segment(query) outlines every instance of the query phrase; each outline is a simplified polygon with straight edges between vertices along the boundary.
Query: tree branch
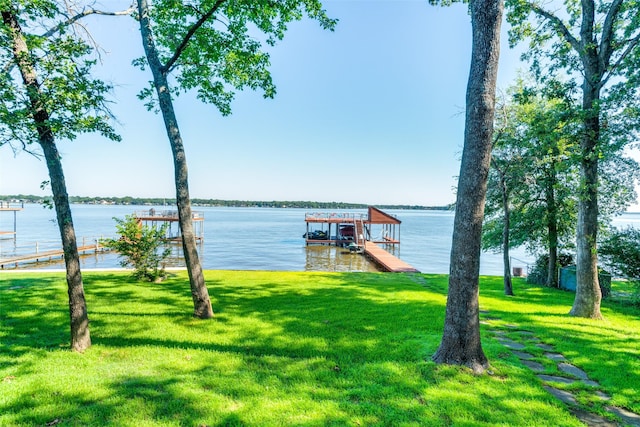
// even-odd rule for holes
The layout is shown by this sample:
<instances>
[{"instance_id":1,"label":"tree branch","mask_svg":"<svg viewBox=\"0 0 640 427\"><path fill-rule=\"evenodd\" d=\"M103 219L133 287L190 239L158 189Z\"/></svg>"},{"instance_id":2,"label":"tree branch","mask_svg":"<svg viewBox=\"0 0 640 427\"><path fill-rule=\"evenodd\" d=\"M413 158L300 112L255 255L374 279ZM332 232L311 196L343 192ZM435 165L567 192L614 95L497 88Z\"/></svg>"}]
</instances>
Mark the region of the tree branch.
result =
<instances>
[{"instance_id":1,"label":"tree branch","mask_svg":"<svg viewBox=\"0 0 640 427\"><path fill-rule=\"evenodd\" d=\"M623 2L623 0L614 0L610 7L604 22L602 30L602 36L599 54L599 60L601 69L603 73L607 70L612 53L612 47L613 27Z\"/></svg>"},{"instance_id":2,"label":"tree branch","mask_svg":"<svg viewBox=\"0 0 640 427\"><path fill-rule=\"evenodd\" d=\"M168 73L169 71L178 59L197 30L216 12L225 1L226 0L217 0L213 6L203 15L199 18L197 22L188 30L185 36L181 42L176 49L172 57L162 66L161 71L164 74Z\"/></svg>"},{"instance_id":3,"label":"tree branch","mask_svg":"<svg viewBox=\"0 0 640 427\"><path fill-rule=\"evenodd\" d=\"M545 10L535 4L528 2L528 4L533 12L538 15L546 19L551 22L562 35L571 45L579 54L581 48L579 40L578 40L572 35L568 29L560 19L552 13Z\"/></svg>"},{"instance_id":4,"label":"tree branch","mask_svg":"<svg viewBox=\"0 0 640 427\"><path fill-rule=\"evenodd\" d=\"M617 69L627 56L629 56L633 49L637 47L640 42L640 32L635 37L629 40L625 50L621 55L611 67L609 67L609 73L605 78L604 76L601 83L601 87L603 87L613 75L613 71Z\"/></svg>"},{"instance_id":5,"label":"tree branch","mask_svg":"<svg viewBox=\"0 0 640 427\"><path fill-rule=\"evenodd\" d=\"M130 15L134 12L135 8L132 4L128 9L121 11L114 12L110 12L93 9L86 9L80 12L75 15L70 17L65 21L60 23L43 34L42 37L49 37L58 32L63 28L73 24L83 18L90 15L120 16Z\"/></svg>"}]
</instances>

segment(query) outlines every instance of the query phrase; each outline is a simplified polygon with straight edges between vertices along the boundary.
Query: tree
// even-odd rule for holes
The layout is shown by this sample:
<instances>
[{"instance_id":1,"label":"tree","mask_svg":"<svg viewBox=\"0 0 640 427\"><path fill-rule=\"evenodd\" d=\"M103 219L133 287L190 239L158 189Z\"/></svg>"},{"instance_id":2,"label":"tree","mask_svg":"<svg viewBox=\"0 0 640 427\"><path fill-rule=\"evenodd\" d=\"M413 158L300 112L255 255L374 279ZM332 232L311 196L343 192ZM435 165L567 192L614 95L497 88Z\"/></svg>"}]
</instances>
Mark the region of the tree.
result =
<instances>
[{"instance_id":1,"label":"tree","mask_svg":"<svg viewBox=\"0 0 640 427\"><path fill-rule=\"evenodd\" d=\"M191 205L188 186L188 174L185 149L174 110L172 96L195 88L200 101L214 104L223 115L229 114L234 91L245 87L264 90L264 97L274 97L275 89L268 69L270 56L261 50L262 44L251 34L250 25L254 26L266 36L266 43L272 45L283 37L289 21L301 19L304 14L318 20L324 28L332 29L336 22L328 18L317 0L244 1L200 0L185 4L171 0L157 0L152 8L151 0L137 0L137 9L145 57L135 62L143 68L148 66L153 76L152 86L143 90L140 95L151 109L157 103L162 113L174 160L176 196L184 252L194 304L194 316L201 318L211 318L213 313L198 254L192 224ZM169 81L169 74L176 74L173 87Z\"/></svg>"},{"instance_id":2,"label":"tree","mask_svg":"<svg viewBox=\"0 0 640 427\"><path fill-rule=\"evenodd\" d=\"M470 6L473 36L471 66L467 89L464 145L458 187L451 256L449 286L443 335L440 345L433 357L434 362L469 366L475 373L483 372L488 366L488 361L481 347L479 324L479 266L482 226L487 178L490 163L499 51L500 30L503 8L503 0L470 0Z\"/></svg>"},{"instance_id":3,"label":"tree","mask_svg":"<svg viewBox=\"0 0 640 427\"><path fill-rule=\"evenodd\" d=\"M517 183L517 178L512 175L520 170L521 161L518 159L517 146L509 145L513 138L513 134L516 130L513 117L514 109L502 99L498 107L494 120L494 126L495 130L487 188L487 194L485 204L485 221L482 232L482 249L502 248L503 258L503 272L504 294L510 296L514 295L512 282L510 262L511 232L511 203L512 181Z\"/></svg>"},{"instance_id":4,"label":"tree","mask_svg":"<svg viewBox=\"0 0 640 427\"><path fill-rule=\"evenodd\" d=\"M616 108L620 111L630 107L637 97L637 87L626 86L624 81L638 79L637 66L640 57L638 44L640 40L640 11L634 1L618 0L597 3L593 0L565 3L567 9L553 12L537 1L523 0L508 0L507 4L509 8L508 20L512 25L511 40L515 41L530 38L531 42L527 58L534 60L532 66L540 74L563 69L576 78L582 78L582 134L580 142L580 172L581 178L578 207L577 238L577 285L576 296L570 314L574 316L602 319L600 309L601 293L598 281L597 261L598 203L598 167L601 156L606 152L607 132L603 117L607 108ZM627 131L638 126L637 120ZM528 21L531 14L536 22Z\"/></svg>"},{"instance_id":5,"label":"tree","mask_svg":"<svg viewBox=\"0 0 640 427\"><path fill-rule=\"evenodd\" d=\"M55 1L46 0L32 1L4 0L0 5L3 23L0 38L0 56L2 72L0 79L0 91L3 102L0 112L0 133L3 144L35 153L30 147L35 141L39 144L47 164L55 209L63 247L68 290L72 349L81 352L91 346L88 316L75 234L60 154L56 145L56 138L74 139L79 132L98 132L111 139L119 139L109 124L110 113L106 107L105 94L110 88L102 82L90 79L90 70L94 62L87 58L92 49L72 31ZM42 35L35 34L40 22L53 23L59 18L62 22Z\"/></svg>"},{"instance_id":6,"label":"tree","mask_svg":"<svg viewBox=\"0 0 640 427\"><path fill-rule=\"evenodd\" d=\"M515 237L514 246L527 245L532 252L544 247L547 252L547 285L557 287L558 250L562 241L567 242L574 233L574 201L576 168L573 154L574 150L576 116L570 89L556 81L548 82L546 86L527 86L520 80L510 91L510 99L505 102L501 121L492 156L492 171L490 175L483 243L485 249L502 248L504 254L508 251L506 235ZM502 229L502 236L498 237L498 229Z\"/></svg>"}]
</instances>

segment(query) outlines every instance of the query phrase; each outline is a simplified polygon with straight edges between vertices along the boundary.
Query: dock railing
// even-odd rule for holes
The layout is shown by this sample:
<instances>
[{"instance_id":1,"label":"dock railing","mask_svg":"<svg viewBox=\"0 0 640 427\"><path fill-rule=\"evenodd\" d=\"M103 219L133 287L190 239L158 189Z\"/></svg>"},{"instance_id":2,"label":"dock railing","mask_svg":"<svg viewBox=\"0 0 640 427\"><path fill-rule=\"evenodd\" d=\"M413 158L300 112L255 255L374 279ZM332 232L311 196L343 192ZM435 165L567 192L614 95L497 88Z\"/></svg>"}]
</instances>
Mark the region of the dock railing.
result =
<instances>
[{"instance_id":1,"label":"dock railing","mask_svg":"<svg viewBox=\"0 0 640 427\"><path fill-rule=\"evenodd\" d=\"M367 214L361 213L336 213L316 212L311 213L305 213L305 221L326 221L345 220L351 222L357 220L364 220L368 218Z\"/></svg>"},{"instance_id":2,"label":"dock railing","mask_svg":"<svg viewBox=\"0 0 640 427\"><path fill-rule=\"evenodd\" d=\"M63 253L61 240L42 240L17 244L0 241L0 268L4 268L8 266L31 262L31 261L40 259L44 260L62 256ZM77 246L80 254L104 252L108 250L101 243L105 236L99 237L84 237L77 239Z\"/></svg>"},{"instance_id":3,"label":"dock railing","mask_svg":"<svg viewBox=\"0 0 640 427\"><path fill-rule=\"evenodd\" d=\"M152 208L148 210L136 211L135 210L134 215L137 218L145 218L143 219L151 218L159 220L167 219L171 219L178 220L179 216L177 210L157 210ZM204 219L204 213L200 211L192 211L192 219L196 220L200 220Z\"/></svg>"}]
</instances>

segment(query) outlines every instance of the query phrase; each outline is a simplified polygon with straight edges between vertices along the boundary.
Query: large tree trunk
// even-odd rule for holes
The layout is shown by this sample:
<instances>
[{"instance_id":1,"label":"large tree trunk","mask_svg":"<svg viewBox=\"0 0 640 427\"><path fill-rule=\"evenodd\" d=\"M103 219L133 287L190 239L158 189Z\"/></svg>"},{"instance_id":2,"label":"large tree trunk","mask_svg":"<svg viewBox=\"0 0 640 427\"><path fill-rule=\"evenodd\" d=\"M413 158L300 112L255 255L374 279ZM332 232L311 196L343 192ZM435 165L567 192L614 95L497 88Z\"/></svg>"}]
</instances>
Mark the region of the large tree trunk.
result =
<instances>
[{"instance_id":1,"label":"large tree trunk","mask_svg":"<svg viewBox=\"0 0 640 427\"><path fill-rule=\"evenodd\" d=\"M49 119L49 113L46 109L35 69L31 63L29 51L21 28L14 14L9 11L2 11L3 22L11 31L13 39L13 54L25 85L31 106L31 111L37 130L40 144L43 150L49 173L57 219L63 247L68 291L71 333L71 349L81 352L91 346L88 315L85 298L76 239L65 181L59 153L56 147L52 131L48 123Z\"/></svg>"},{"instance_id":2,"label":"large tree trunk","mask_svg":"<svg viewBox=\"0 0 640 427\"><path fill-rule=\"evenodd\" d=\"M598 175L598 158L596 149L599 136L599 119L597 111L585 105L586 116L585 121L585 134L581 142L582 158L581 164L582 184L583 190L580 195L578 209L577 240L576 281L576 294L570 314L574 316L598 319L603 319L600 309L602 295L599 284L597 266L597 252L598 204L597 199ZM595 98L591 101L585 99L585 104L592 106L596 103Z\"/></svg>"},{"instance_id":3,"label":"large tree trunk","mask_svg":"<svg viewBox=\"0 0 640 427\"><path fill-rule=\"evenodd\" d=\"M593 37L593 27L594 5L592 1L584 1L583 6L583 21L581 36L583 48L582 57L584 68L583 95L584 127L580 145L581 151L581 189L578 207L576 276L576 294L570 315L589 318L602 319L600 305L602 296L598 281L597 264L598 196L598 145L600 137L600 114L599 103L602 72L596 44Z\"/></svg>"},{"instance_id":4,"label":"large tree trunk","mask_svg":"<svg viewBox=\"0 0 640 427\"><path fill-rule=\"evenodd\" d=\"M503 7L503 0L472 0L470 4L473 32L473 42L471 64L467 93L466 106L465 138L458 187L451 257L449 286L442 342L433 357L434 362L469 366L475 373L483 372L489 365L481 345L479 323L479 266L482 224L491 151L495 102L495 88L498 68L500 29Z\"/></svg>"},{"instance_id":5,"label":"large tree trunk","mask_svg":"<svg viewBox=\"0 0 640 427\"><path fill-rule=\"evenodd\" d=\"M144 48L149 66L154 78L154 83L174 159L176 196L185 261L190 281L191 292L194 305L194 316L200 318L210 318L214 316L198 254L193 226L190 200L188 186L188 172L185 152L173 106L166 73L160 62L151 30L149 15L149 6L146 0L138 0L138 6L140 25Z\"/></svg>"}]
</instances>

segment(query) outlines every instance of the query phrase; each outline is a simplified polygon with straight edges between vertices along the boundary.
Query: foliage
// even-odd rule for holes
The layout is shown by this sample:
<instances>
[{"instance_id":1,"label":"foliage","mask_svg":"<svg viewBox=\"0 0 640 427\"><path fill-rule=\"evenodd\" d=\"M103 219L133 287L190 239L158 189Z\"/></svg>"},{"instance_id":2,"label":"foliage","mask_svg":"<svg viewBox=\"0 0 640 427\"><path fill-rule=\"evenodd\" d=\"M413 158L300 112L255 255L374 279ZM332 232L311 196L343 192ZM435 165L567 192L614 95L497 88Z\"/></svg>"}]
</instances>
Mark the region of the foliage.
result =
<instances>
[{"instance_id":1,"label":"foliage","mask_svg":"<svg viewBox=\"0 0 640 427\"><path fill-rule=\"evenodd\" d=\"M111 125L112 116L109 110L107 96L112 87L101 80L92 78L91 71L96 63L91 45L80 37L72 26L61 25L68 12L63 1L21 0L11 2L5 6L11 9L22 25L30 55L28 61L39 78L40 89L39 98L49 115L47 123L56 139L74 140L80 133L96 132L112 140L121 140ZM21 150L38 153L32 144L38 140L38 129L33 117L32 101L22 81L15 59L12 55L12 39L7 26L3 25L0 29L0 97L3 101L0 107L0 145L7 144L15 151ZM50 31L54 27L58 30Z\"/></svg>"},{"instance_id":2,"label":"foliage","mask_svg":"<svg viewBox=\"0 0 640 427\"><path fill-rule=\"evenodd\" d=\"M558 80L547 80L545 84L529 81L519 80L510 90L498 110L496 117L496 135L492 157L492 167L489 178L483 235L483 248L488 249L500 249L502 244L503 210L500 180L502 172L508 191L510 214L510 238L513 248L524 244L533 253L547 252L546 260L553 247L557 250L570 250L574 248L577 218L577 195L580 187L579 164L580 114L572 85ZM639 165L632 159L627 158L611 144L608 154L600 160L601 177L599 181L600 207L600 224L606 224L614 214L623 210L635 197L635 179Z\"/></svg>"},{"instance_id":3,"label":"foliage","mask_svg":"<svg viewBox=\"0 0 640 427\"><path fill-rule=\"evenodd\" d=\"M627 279L634 289L634 302L640 306L640 229L631 227L624 229L616 229L599 244L599 253L607 266L611 269L613 273Z\"/></svg>"},{"instance_id":4,"label":"foliage","mask_svg":"<svg viewBox=\"0 0 640 427\"><path fill-rule=\"evenodd\" d=\"M443 323L447 276L370 273L333 273L206 271L207 282L216 284L220 310L214 322L202 322L189 316L190 297L182 291L187 274L181 271L161 284L137 286L126 273L86 272L87 295L96 337L93 347L80 357L59 349L66 340L63 273L17 273L0 275L0 409L0 425L23 426L44 425L58 419L60 425L235 425L258 426L295 425L446 425L576 426L583 425L545 391L538 379L483 325L483 345L491 362L493 375L473 376L464 368L433 364L427 359L437 346ZM640 383L640 349L635 338L640 334L640 310L603 302L607 323L566 317L572 295L558 290L526 285L521 279L515 279L516 297L504 297L500 278L481 277L480 305L509 335L518 333L511 326L518 325L550 344L602 385L597 389L613 397L608 403L640 413L640 398L635 385ZM598 406L593 387L585 387L577 394L582 404ZM544 350L532 345L526 349L541 360ZM546 374L559 374L549 365L545 365Z\"/></svg>"},{"instance_id":5,"label":"foliage","mask_svg":"<svg viewBox=\"0 0 640 427\"><path fill-rule=\"evenodd\" d=\"M123 219L115 218L117 232L120 237L116 239L103 239L102 244L106 247L118 252L122 258L120 262L123 267L133 267L134 271L133 275L140 280L154 281L165 277L164 262L171 252L167 245L166 235L168 224L166 223L159 227L143 224L133 215L128 215Z\"/></svg>"},{"instance_id":6,"label":"foliage","mask_svg":"<svg viewBox=\"0 0 640 427\"><path fill-rule=\"evenodd\" d=\"M333 29L337 21L328 17L319 0L289 0L267 1L242 0L231 2L200 0L186 4L172 0L156 0L151 9L151 27L163 74L173 74L175 79L170 90L175 95L194 90L200 101L215 105L223 115L231 115L231 105L235 91L245 89L262 90L265 98L274 98L276 91L269 69L270 57L263 44L271 46L283 38L290 22L302 19L305 15L318 21L323 29ZM138 94L150 110L157 108L154 86L149 86ZM148 58L139 58L134 63L144 70L148 65Z\"/></svg>"},{"instance_id":7,"label":"foliage","mask_svg":"<svg viewBox=\"0 0 640 427\"><path fill-rule=\"evenodd\" d=\"M509 221L509 239L511 248L526 245L530 252L547 251L547 259L555 260L558 248L570 246L575 232L576 212L576 189L578 185L578 167L574 157L577 135L577 114L571 94L571 88L556 80L543 85L520 79L509 91L500 104L496 118L496 133L492 155L492 166L489 177L482 246L486 249L502 249L505 218ZM549 276L550 286L555 286L554 279Z\"/></svg>"},{"instance_id":8,"label":"foliage","mask_svg":"<svg viewBox=\"0 0 640 427\"><path fill-rule=\"evenodd\" d=\"M507 20L511 24L510 39L512 43L528 39L530 43L524 57L530 60L532 72L541 80L561 70L582 92L581 112L582 128L579 147L580 173L580 185L578 189L578 223L576 241L578 272L576 297L570 315L600 319L600 296L597 285L597 240L599 215L604 204L599 203L599 178L606 175L599 168L600 159L615 157L626 146L638 140L640 102L638 81L640 57L640 21L639 10L635 0L618 0L614 1L586 0L579 2L566 2L558 7L553 3L536 0L507 0L508 14ZM637 176L637 167L633 175Z\"/></svg>"}]
</instances>

